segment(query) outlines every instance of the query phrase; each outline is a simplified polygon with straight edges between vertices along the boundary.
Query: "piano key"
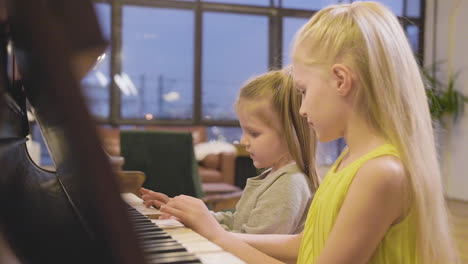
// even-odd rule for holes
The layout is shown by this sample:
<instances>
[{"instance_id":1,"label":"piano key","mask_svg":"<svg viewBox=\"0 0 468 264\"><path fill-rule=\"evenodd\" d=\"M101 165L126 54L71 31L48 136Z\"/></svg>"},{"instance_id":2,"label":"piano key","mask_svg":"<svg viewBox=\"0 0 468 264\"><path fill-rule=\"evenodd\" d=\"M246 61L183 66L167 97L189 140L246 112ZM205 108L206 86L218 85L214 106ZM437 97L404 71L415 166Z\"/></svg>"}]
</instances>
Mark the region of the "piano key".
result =
<instances>
[{"instance_id":1,"label":"piano key","mask_svg":"<svg viewBox=\"0 0 468 264\"><path fill-rule=\"evenodd\" d=\"M181 252L189 252L179 243L175 243L173 244L159 245L155 247L144 247L143 250L144 252L149 253L162 253Z\"/></svg>"},{"instance_id":2,"label":"piano key","mask_svg":"<svg viewBox=\"0 0 468 264\"><path fill-rule=\"evenodd\" d=\"M140 242L141 249L145 252L149 263L162 264L187 264L192 263L215 264L223 263L224 264L246 264L235 256L188 228L184 227L181 223L174 219L156 220L144 215L145 211L138 210L138 208L133 208L133 205L129 205L129 212L131 221L135 223L134 227ZM141 199L133 195L129 195L132 203L138 205L143 203Z\"/></svg>"},{"instance_id":3,"label":"piano key","mask_svg":"<svg viewBox=\"0 0 468 264\"><path fill-rule=\"evenodd\" d=\"M164 261L165 259L171 259L171 261L188 261L201 263L196 256L186 251L184 252L173 252L165 253L149 254L146 259L152 262L156 260L160 260L162 264L163 263L167 263L165 262ZM166 260L167 262L168 263L173 263L171 262L170 262Z\"/></svg>"}]
</instances>

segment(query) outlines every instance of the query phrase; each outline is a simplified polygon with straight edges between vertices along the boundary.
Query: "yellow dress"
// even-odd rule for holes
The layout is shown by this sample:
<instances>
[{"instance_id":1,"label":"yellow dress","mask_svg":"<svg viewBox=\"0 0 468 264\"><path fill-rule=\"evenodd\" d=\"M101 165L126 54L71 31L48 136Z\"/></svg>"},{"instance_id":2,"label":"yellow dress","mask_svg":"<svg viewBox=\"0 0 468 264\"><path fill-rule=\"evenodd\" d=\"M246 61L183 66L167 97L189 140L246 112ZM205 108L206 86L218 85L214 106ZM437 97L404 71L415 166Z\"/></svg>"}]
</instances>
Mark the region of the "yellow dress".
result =
<instances>
[{"instance_id":1,"label":"yellow dress","mask_svg":"<svg viewBox=\"0 0 468 264\"><path fill-rule=\"evenodd\" d=\"M302 264L311 264L315 263L323 248L347 193L350 185L358 169L367 161L376 157L390 155L398 157L398 153L394 146L389 144L385 144L380 146L356 160L336 173L336 168L346 154L348 150L345 149L329 171L318 189L316 193L309 211L302 239L297 263ZM407 216L400 222L390 227L374 253L369 263L376 264L410 264L419 263L416 248L416 219L412 209Z\"/></svg>"}]
</instances>

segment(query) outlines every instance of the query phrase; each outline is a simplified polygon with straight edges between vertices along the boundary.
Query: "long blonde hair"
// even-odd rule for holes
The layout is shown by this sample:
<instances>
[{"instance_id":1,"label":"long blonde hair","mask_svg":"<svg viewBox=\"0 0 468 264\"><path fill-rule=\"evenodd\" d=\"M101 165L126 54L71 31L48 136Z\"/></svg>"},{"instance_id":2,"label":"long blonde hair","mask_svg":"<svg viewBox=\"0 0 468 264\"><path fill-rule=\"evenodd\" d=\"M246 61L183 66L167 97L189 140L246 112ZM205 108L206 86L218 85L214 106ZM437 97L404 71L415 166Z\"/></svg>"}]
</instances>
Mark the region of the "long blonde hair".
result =
<instances>
[{"instance_id":1,"label":"long blonde hair","mask_svg":"<svg viewBox=\"0 0 468 264\"><path fill-rule=\"evenodd\" d=\"M355 2L351 4L330 6L320 11L298 32L294 46L293 59L305 65L326 68L338 62L346 64L355 71L359 84L355 95L356 101L355 107L382 136L397 148L401 156L401 160L408 172L411 189L410 198L417 217L417 245L421 263L455 263L457 259L453 240L450 233L434 139L432 123L424 87L418 66L403 30L396 17L383 5L373 2ZM296 51L302 52L300 57Z\"/></svg>"},{"instance_id":2,"label":"long blonde hair","mask_svg":"<svg viewBox=\"0 0 468 264\"><path fill-rule=\"evenodd\" d=\"M315 162L316 142L314 132L310 130L306 121L299 113L301 98L300 94L295 90L291 72L289 67L282 70L274 70L256 77L248 81L241 89L235 106L239 108L239 102L247 100L254 103L264 99L269 100L269 105L277 115L280 124L271 127L278 127L282 136L286 141L289 153L298 166L309 178L314 191L318 186L318 181ZM262 118L270 122L268 116Z\"/></svg>"}]
</instances>

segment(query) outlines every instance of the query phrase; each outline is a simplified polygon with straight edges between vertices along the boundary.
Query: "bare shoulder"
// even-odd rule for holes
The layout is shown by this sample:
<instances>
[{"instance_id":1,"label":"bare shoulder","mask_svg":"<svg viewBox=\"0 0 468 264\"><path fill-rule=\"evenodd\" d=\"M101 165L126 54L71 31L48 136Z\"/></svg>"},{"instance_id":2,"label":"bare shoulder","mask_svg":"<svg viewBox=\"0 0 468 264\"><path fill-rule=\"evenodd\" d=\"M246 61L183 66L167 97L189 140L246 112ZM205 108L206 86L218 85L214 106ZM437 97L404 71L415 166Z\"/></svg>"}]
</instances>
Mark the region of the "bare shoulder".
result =
<instances>
[{"instance_id":1,"label":"bare shoulder","mask_svg":"<svg viewBox=\"0 0 468 264\"><path fill-rule=\"evenodd\" d=\"M394 224L400 221L404 218L411 203L409 193L409 177L402 162L397 157L391 156L382 156L368 161L364 163L356 174L350 189L354 195L367 197L368 205L370 208L374 207L377 212L383 208L387 208L385 214L389 217L388 219Z\"/></svg>"},{"instance_id":2,"label":"bare shoulder","mask_svg":"<svg viewBox=\"0 0 468 264\"><path fill-rule=\"evenodd\" d=\"M404 166L400 159L396 157L388 155L389 156L383 156L372 159L364 163L357 173L355 179L366 182L371 186L378 189L383 188L389 188L388 192L389 191L404 192L408 184L408 176Z\"/></svg>"}]
</instances>

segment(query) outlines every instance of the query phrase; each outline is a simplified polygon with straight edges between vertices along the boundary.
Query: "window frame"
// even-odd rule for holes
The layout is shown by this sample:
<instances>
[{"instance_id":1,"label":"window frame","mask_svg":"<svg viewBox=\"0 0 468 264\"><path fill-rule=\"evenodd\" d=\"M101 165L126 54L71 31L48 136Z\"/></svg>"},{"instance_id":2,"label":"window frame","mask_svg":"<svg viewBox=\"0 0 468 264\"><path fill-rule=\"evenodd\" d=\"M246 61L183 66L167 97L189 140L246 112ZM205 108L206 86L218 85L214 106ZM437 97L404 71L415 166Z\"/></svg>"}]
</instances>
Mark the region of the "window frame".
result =
<instances>
[{"instance_id":1,"label":"window frame","mask_svg":"<svg viewBox=\"0 0 468 264\"><path fill-rule=\"evenodd\" d=\"M109 4L111 15L110 44L111 48L110 65L109 114L107 118L101 117L96 117L97 123L114 126L129 125L186 125L221 126L238 127L240 122L233 120L207 120L202 117L202 65L203 13L210 12L267 16L269 21L268 30L268 65L270 69L282 68L283 42L283 21L285 17L291 17L308 18L315 14L318 10L309 10L282 8L282 0L270 0L270 6L260 6L205 2L198 0L191 2L186 1L164 0L91 0L95 3ZM189 120L167 119L157 119L147 120L143 118L122 118L121 113L121 93L111 76L121 74L122 62L120 55L122 48L122 11L124 6L132 6L156 8L166 8L184 10L194 10L194 40L193 47L194 51L193 94L193 118ZM424 45L424 38L425 0L420 0L421 17L406 17L408 0L403 0L403 16L398 18L406 31L407 26L411 24L417 26L419 30L418 40L419 46L416 55L420 63L423 63Z\"/></svg>"}]
</instances>

